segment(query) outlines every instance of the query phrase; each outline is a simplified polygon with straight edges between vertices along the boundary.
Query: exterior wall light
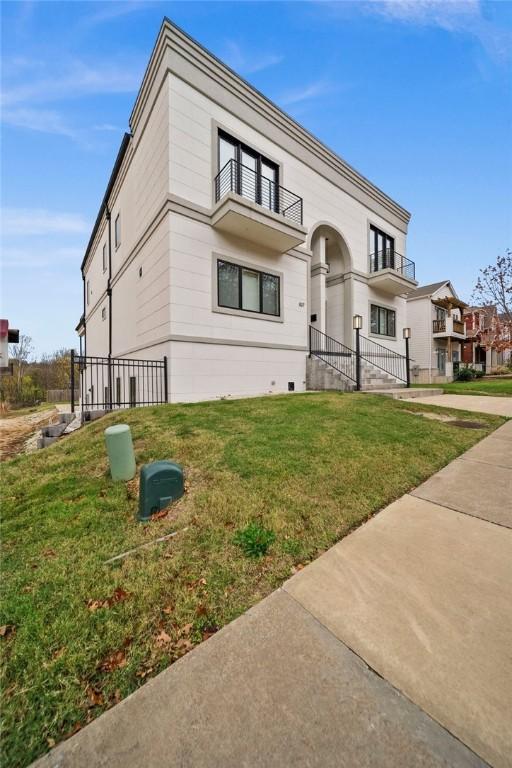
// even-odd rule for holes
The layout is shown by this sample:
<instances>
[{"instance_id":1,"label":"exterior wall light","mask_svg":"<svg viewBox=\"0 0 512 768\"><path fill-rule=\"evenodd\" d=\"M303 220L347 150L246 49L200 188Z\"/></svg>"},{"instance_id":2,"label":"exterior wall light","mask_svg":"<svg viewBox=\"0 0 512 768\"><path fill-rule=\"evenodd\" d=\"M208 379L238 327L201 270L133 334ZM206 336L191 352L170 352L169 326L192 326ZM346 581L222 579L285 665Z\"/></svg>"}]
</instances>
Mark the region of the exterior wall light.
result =
<instances>
[{"instance_id":1,"label":"exterior wall light","mask_svg":"<svg viewBox=\"0 0 512 768\"><path fill-rule=\"evenodd\" d=\"M403 338L406 339L410 339L411 337L411 328L409 327L404 327L403 330Z\"/></svg>"},{"instance_id":2,"label":"exterior wall light","mask_svg":"<svg viewBox=\"0 0 512 768\"><path fill-rule=\"evenodd\" d=\"M361 315L357 314L353 316L353 328L354 330L358 330L362 329L363 325L363 319Z\"/></svg>"}]
</instances>

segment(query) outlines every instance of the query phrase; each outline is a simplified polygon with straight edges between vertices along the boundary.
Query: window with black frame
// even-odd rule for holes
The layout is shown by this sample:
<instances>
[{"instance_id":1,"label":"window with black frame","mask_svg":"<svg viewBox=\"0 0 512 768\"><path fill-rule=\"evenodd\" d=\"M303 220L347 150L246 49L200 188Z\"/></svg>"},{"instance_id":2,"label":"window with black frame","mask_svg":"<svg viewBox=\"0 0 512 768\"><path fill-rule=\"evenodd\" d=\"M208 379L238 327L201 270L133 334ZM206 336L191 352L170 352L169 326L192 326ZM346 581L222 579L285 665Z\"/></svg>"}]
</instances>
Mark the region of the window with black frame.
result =
<instances>
[{"instance_id":1,"label":"window with black frame","mask_svg":"<svg viewBox=\"0 0 512 768\"><path fill-rule=\"evenodd\" d=\"M220 307L279 317L280 313L280 277L275 275L218 259L217 264L217 287L218 293L217 302Z\"/></svg>"},{"instance_id":2,"label":"window with black frame","mask_svg":"<svg viewBox=\"0 0 512 768\"><path fill-rule=\"evenodd\" d=\"M381 306L372 304L370 310L370 331L372 334L392 337L396 337L396 315L395 311Z\"/></svg>"},{"instance_id":3,"label":"window with black frame","mask_svg":"<svg viewBox=\"0 0 512 768\"><path fill-rule=\"evenodd\" d=\"M253 149L222 131L219 131L219 146L218 150L220 178L219 183L220 189L216 192L219 198L228 191L237 193L273 211L279 212L278 186L279 182L279 171L278 166Z\"/></svg>"},{"instance_id":4,"label":"window with black frame","mask_svg":"<svg viewBox=\"0 0 512 768\"><path fill-rule=\"evenodd\" d=\"M375 272L387 268L395 269L395 250L394 238L388 235L384 232L371 224L370 229L370 240L371 260L370 271Z\"/></svg>"}]
</instances>

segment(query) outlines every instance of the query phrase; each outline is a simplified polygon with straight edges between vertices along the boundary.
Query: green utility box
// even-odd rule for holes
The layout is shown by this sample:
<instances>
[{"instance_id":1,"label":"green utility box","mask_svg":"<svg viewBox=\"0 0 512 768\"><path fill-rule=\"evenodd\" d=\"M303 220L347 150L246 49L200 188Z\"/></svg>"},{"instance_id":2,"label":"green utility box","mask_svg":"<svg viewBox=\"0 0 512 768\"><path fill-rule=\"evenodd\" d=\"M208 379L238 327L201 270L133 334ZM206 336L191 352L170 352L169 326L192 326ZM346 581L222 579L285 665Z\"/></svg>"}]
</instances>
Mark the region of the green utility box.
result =
<instances>
[{"instance_id":1,"label":"green utility box","mask_svg":"<svg viewBox=\"0 0 512 768\"><path fill-rule=\"evenodd\" d=\"M176 463L169 461L158 461L142 467L140 474L140 486L138 519L145 522L155 513L167 507L171 502L176 500L184 494L184 477L182 468Z\"/></svg>"},{"instance_id":2,"label":"green utility box","mask_svg":"<svg viewBox=\"0 0 512 768\"><path fill-rule=\"evenodd\" d=\"M125 424L116 424L105 429L105 438L110 468L111 476L114 481L127 481L132 479L136 473L136 464L130 427Z\"/></svg>"}]
</instances>

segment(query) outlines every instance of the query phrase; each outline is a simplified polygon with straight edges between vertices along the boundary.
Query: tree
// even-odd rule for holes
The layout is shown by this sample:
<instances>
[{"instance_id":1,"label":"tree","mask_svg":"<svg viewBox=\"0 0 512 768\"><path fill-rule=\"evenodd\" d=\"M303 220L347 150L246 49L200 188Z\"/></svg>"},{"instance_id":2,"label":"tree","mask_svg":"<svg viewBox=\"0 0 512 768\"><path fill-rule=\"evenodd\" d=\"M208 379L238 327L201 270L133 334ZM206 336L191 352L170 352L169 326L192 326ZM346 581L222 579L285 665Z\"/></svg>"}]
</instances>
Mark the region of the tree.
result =
<instances>
[{"instance_id":1,"label":"tree","mask_svg":"<svg viewBox=\"0 0 512 768\"><path fill-rule=\"evenodd\" d=\"M13 363L14 394L19 401L21 399L23 380L27 368L30 362L30 357L33 355L34 349L31 336L20 334L18 344L13 344L9 345L9 358Z\"/></svg>"},{"instance_id":2,"label":"tree","mask_svg":"<svg viewBox=\"0 0 512 768\"><path fill-rule=\"evenodd\" d=\"M512 251L507 248L504 256L498 256L496 262L480 270L473 294L473 301L479 305L495 305L498 313L503 316L502 321L512 324Z\"/></svg>"},{"instance_id":3,"label":"tree","mask_svg":"<svg viewBox=\"0 0 512 768\"><path fill-rule=\"evenodd\" d=\"M499 353L512 349L512 251L507 248L504 256L498 256L496 262L480 270L472 298L481 308L474 311L473 324L478 330L475 338L483 348L494 350Z\"/></svg>"}]
</instances>

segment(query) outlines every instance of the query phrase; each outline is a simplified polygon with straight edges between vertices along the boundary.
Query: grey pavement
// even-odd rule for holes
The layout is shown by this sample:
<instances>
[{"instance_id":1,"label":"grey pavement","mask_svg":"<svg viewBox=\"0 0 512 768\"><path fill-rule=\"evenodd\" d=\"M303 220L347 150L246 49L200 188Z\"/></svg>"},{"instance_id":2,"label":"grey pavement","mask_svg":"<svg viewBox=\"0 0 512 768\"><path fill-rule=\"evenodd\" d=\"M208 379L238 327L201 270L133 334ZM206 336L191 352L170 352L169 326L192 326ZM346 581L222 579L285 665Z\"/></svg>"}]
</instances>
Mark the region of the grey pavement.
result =
<instances>
[{"instance_id":1,"label":"grey pavement","mask_svg":"<svg viewBox=\"0 0 512 768\"><path fill-rule=\"evenodd\" d=\"M508 418L512 418L512 397L503 397L451 394L441 394L443 395L415 397L414 402L470 411L504 416Z\"/></svg>"},{"instance_id":2,"label":"grey pavement","mask_svg":"<svg viewBox=\"0 0 512 768\"><path fill-rule=\"evenodd\" d=\"M512 420L436 475L451 495L438 504L439 486L428 481L412 494L406 494L289 580L280 589L37 762L38 768L148 767L297 768L308 766L350 768L424 768L492 765L496 768L512 767L512 531L502 519L491 522L484 517L499 517L500 489L494 490L499 469L511 489ZM483 514L476 515L469 507L475 494L480 495ZM469 489L460 465L469 467L475 482Z\"/></svg>"}]
</instances>

